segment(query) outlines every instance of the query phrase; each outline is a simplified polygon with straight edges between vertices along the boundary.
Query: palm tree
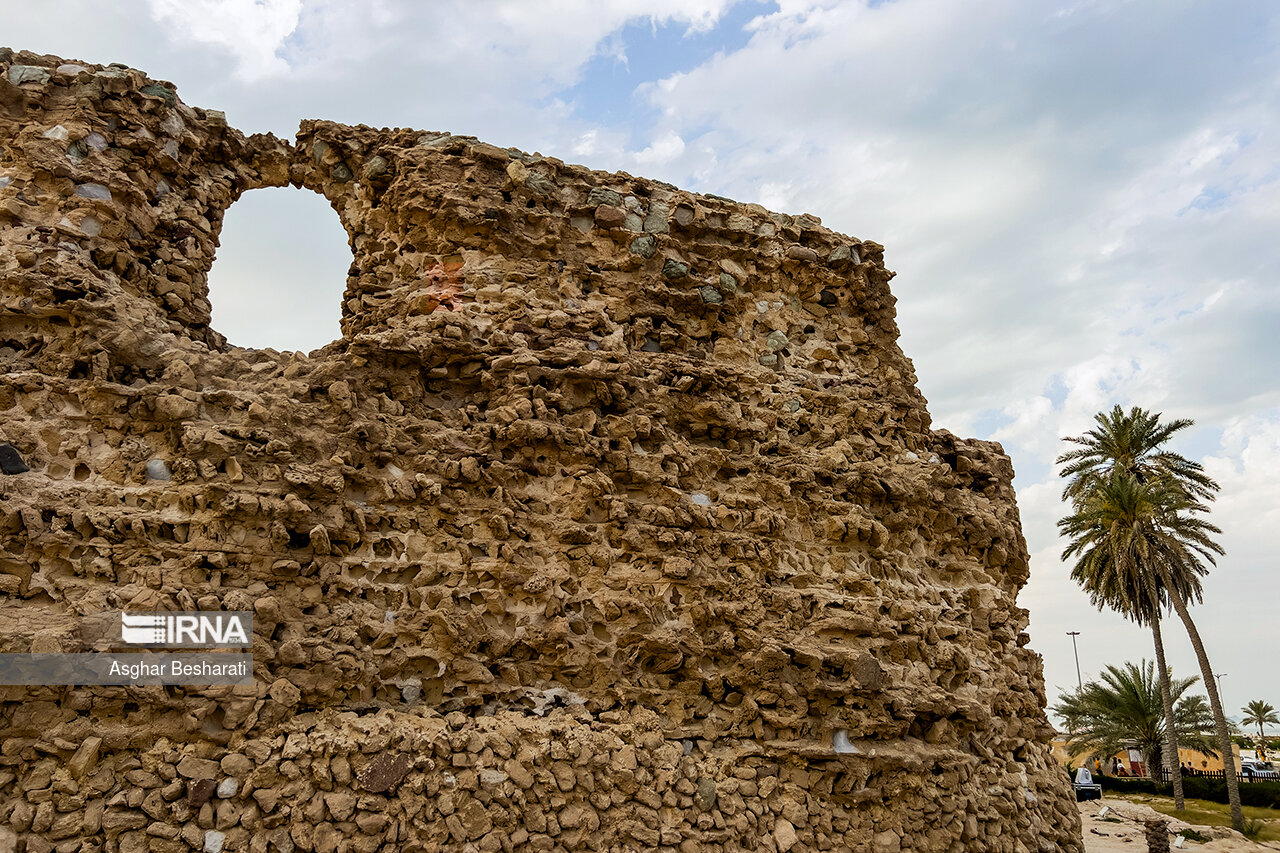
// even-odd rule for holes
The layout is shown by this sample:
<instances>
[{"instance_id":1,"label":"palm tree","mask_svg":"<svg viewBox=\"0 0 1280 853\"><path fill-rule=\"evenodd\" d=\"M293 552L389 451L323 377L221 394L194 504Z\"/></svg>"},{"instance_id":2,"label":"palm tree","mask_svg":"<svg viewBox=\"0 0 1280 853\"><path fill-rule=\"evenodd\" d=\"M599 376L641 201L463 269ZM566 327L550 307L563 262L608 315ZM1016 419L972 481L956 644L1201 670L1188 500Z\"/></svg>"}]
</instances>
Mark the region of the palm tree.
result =
<instances>
[{"instance_id":1,"label":"palm tree","mask_svg":"<svg viewBox=\"0 0 1280 853\"><path fill-rule=\"evenodd\" d=\"M1163 757L1167 736L1163 702L1154 663L1144 660L1140 664L1126 663L1123 667L1107 666L1100 680L1087 683L1077 692L1064 696L1052 710L1069 722L1075 731L1068 741L1072 754L1113 755L1134 743L1143 755L1151 779L1156 779L1155 770ZM1170 690L1177 702L1172 718L1180 739L1191 747L1211 755L1216 754L1212 740L1203 735L1208 710L1200 696L1182 696L1198 678L1169 679Z\"/></svg>"},{"instance_id":2,"label":"palm tree","mask_svg":"<svg viewBox=\"0 0 1280 853\"><path fill-rule=\"evenodd\" d=\"M1174 434L1194 424L1190 419L1178 419L1162 425L1159 415L1134 406L1127 413L1118 404L1109 412L1095 415L1096 428L1082 435L1063 439L1079 446L1055 460L1066 467L1059 474L1068 480L1063 495L1078 505L1083 495L1117 474L1126 474L1141 484L1162 481L1180 488L1187 500L1186 512L1206 511L1197 499L1212 501L1219 485L1205 474L1201 465L1162 447ZM1228 726L1214 679L1196 627L1186 607L1186 601L1201 601L1197 575L1207 571L1192 552L1191 571L1181 578L1183 584L1195 581L1195 589L1178 590L1181 594L1170 596L1168 602L1179 615L1195 648L1215 717L1215 727L1221 739L1226 743ZM1235 769L1228 750L1224 759L1229 800L1232 805L1233 826L1238 829L1243 825ZM1166 572L1155 571L1154 581L1166 583L1189 565L1185 563L1169 564ZM1201 533L1219 533L1218 527L1208 525ZM1221 555L1222 549L1210 541L1212 551ZM1201 555L1213 563L1212 554L1204 551Z\"/></svg>"},{"instance_id":3,"label":"palm tree","mask_svg":"<svg viewBox=\"0 0 1280 853\"><path fill-rule=\"evenodd\" d=\"M1253 700L1242 710L1244 714L1242 722L1248 725L1257 724L1259 731L1259 742L1263 741L1265 737L1263 729L1264 724L1280 724L1280 717L1277 716L1275 707L1262 700Z\"/></svg>"},{"instance_id":4,"label":"palm tree","mask_svg":"<svg viewBox=\"0 0 1280 853\"><path fill-rule=\"evenodd\" d=\"M1080 436L1063 438L1078 447L1059 456L1056 462L1065 466L1059 474L1068 481L1062 497L1078 501L1093 484L1120 471L1142 482L1162 478L1179 482L1189 493L1212 501L1217 485L1196 462L1160 448L1177 432L1192 425L1191 419L1180 419L1161 425L1159 415L1134 407L1126 414L1118 404L1109 412L1095 415L1096 428ZM1152 595L1139 564L1111 564L1112 575L1092 575L1078 570L1072 573L1098 607L1114 609L1141 625L1149 625L1152 630L1165 715L1170 718L1174 710L1168 682L1160 619L1167 602L1167 592L1158 585ZM1168 725L1167 768L1172 776L1176 811L1184 808L1181 777L1176 768L1178 749L1176 727ZM1178 590L1185 597L1201 598L1197 577L1179 579L1185 584L1195 583L1195 588Z\"/></svg>"},{"instance_id":5,"label":"palm tree","mask_svg":"<svg viewBox=\"0 0 1280 853\"><path fill-rule=\"evenodd\" d=\"M1132 595L1146 601L1169 602L1183 623L1196 653L1208 695L1222 752L1233 826L1243 825L1235 767L1231 755L1229 731L1203 644L1186 603L1201 601L1200 575L1207 573L1205 560L1212 564L1223 549L1211 538L1221 530L1195 514L1207 511L1207 507L1192 496L1193 490L1171 475L1148 468L1143 479L1116 464L1106 474L1081 470L1076 476L1089 479L1088 485L1073 496L1074 513L1059 521L1059 530L1071 540L1062 557L1078 557L1072 575L1079 581L1106 571L1108 565L1128 566L1134 573Z\"/></svg>"},{"instance_id":6,"label":"palm tree","mask_svg":"<svg viewBox=\"0 0 1280 853\"><path fill-rule=\"evenodd\" d=\"M1144 565L1130 554L1103 549L1093 552L1091 559L1078 561L1071 575L1090 596L1091 602L1100 609L1111 608L1140 625L1150 626L1153 637L1163 713L1166 720L1173 720L1174 704L1162 636L1161 617L1167 605L1168 594L1161 584L1149 584ZM1182 779L1177 766L1179 750L1177 727L1166 724L1163 728L1167 741L1162 752L1172 783L1176 810L1182 811L1185 807ZM1180 578L1186 588L1179 590L1179 594L1199 597L1199 578ZM1081 503L1086 502L1082 494Z\"/></svg>"},{"instance_id":7,"label":"palm tree","mask_svg":"<svg viewBox=\"0 0 1280 853\"><path fill-rule=\"evenodd\" d=\"M1055 462L1065 465L1059 476L1068 480L1062 498L1073 500L1086 491L1093 481L1109 478L1112 473L1121 471L1143 482L1160 478L1170 479L1179 484L1193 497L1211 501L1220 486L1205 474L1201 465L1173 452L1162 450L1161 446L1179 431L1194 424L1191 419L1179 419L1161 425L1159 415L1134 406L1127 414L1117 404L1110 413L1099 413L1094 416L1098 427L1080 436L1065 436L1063 440L1080 446L1059 456Z\"/></svg>"},{"instance_id":8,"label":"palm tree","mask_svg":"<svg viewBox=\"0 0 1280 853\"><path fill-rule=\"evenodd\" d=\"M1208 703L1205 696L1197 694L1186 698L1179 706L1179 728L1182 729L1184 720L1187 726L1202 734L1202 742L1209 744L1209 749L1201 749L1197 750L1213 756L1218 755L1213 740L1203 733L1212 731L1215 724L1211 708ZM1233 734L1238 731L1238 727L1229 722L1229 728Z\"/></svg>"}]
</instances>

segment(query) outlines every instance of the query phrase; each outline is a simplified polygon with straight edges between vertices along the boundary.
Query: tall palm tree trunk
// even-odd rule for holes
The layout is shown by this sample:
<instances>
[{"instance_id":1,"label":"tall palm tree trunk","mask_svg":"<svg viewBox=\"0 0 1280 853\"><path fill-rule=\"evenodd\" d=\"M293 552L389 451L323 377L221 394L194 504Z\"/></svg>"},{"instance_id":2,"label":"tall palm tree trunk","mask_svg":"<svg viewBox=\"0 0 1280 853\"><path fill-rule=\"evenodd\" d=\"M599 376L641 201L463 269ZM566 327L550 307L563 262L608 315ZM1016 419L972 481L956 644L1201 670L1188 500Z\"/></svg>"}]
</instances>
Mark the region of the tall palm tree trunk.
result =
<instances>
[{"instance_id":1,"label":"tall palm tree trunk","mask_svg":"<svg viewBox=\"0 0 1280 853\"><path fill-rule=\"evenodd\" d=\"M1166 727L1166 740L1164 764L1171 774L1176 811L1184 811L1185 805L1173 702L1169 682L1169 673L1166 664L1160 624L1160 614L1157 610L1150 619L1154 641Z\"/></svg>"},{"instance_id":2,"label":"tall palm tree trunk","mask_svg":"<svg viewBox=\"0 0 1280 853\"><path fill-rule=\"evenodd\" d=\"M1201 638L1185 602L1180 595L1171 594L1169 598L1184 625L1197 657L1215 721L1215 727L1222 755L1233 826L1237 831L1243 831L1244 821L1241 808L1238 781L1231 742L1217 687ZM1157 560L1158 572L1166 586L1173 589L1167 569Z\"/></svg>"}]
</instances>

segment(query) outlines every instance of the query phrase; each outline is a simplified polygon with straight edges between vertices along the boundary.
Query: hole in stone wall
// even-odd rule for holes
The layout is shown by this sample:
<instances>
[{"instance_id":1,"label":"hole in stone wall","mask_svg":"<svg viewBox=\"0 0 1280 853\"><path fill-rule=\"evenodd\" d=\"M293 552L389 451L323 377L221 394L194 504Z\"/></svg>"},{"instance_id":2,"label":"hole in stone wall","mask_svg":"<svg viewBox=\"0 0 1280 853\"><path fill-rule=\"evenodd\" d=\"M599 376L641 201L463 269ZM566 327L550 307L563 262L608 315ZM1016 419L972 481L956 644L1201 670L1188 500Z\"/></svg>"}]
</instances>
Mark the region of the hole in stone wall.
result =
<instances>
[{"instance_id":1,"label":"hole in stone wall","mask_svg":"<svg viewBox=\"0 0 1280 853\"><path fill-rule=\"evenodd\" d=\"M213 326L235 346L309 352L340 337L339 323L348 270L352 261L347 234L336 213L320 194L289 188L268 188L246 192L225 214L216 257L208 277Z\"/></svg>"}]
</instances>

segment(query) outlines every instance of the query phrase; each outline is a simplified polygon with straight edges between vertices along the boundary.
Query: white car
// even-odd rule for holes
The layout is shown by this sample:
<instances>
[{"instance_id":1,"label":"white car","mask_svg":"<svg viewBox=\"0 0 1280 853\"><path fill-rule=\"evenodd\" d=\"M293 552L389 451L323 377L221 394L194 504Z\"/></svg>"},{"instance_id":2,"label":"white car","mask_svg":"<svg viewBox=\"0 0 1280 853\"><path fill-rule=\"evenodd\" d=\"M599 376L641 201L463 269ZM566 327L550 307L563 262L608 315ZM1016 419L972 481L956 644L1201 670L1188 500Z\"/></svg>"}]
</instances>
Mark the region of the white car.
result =
<instances>
[{"instance_id":1,"label":"white car","mask_svg":"<svg viewBox=\"0 0 1280 853\"><path fill-rule=\"evenodd\" d=\"M1240 773L1247 779L1262 780L1280 780L1280 774L1270 762L1253 759L1241 759Z\"/></svg>"}]
</instances>

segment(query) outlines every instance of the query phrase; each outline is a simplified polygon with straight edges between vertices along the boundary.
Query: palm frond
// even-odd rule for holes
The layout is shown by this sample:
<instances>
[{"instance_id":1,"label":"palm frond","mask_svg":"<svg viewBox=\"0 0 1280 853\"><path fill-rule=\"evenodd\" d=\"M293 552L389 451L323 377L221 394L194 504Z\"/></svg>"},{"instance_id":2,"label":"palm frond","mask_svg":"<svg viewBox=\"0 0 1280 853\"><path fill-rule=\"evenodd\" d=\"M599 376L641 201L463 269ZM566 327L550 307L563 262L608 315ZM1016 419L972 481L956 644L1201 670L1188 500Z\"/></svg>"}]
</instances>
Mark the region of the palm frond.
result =
<instances>
[{"instance_id":1,"label":"palm frond","mask_svg":"<svg viewBox=\"0 0 1280 853\"><path fill-rule=\"evenodd\" d=\"M1158 767L1161 761L1165 742L1165 724L1160 686L1154 662L1144 660L1139 664L1128 662L1120 666L1107 666L1098 680L1087 683L1078 691L1064 695L1051 710L1065 722L1072 733L1068 740L1068 748L1073 756L1088 755L1107 757L1131 746L1141 751L1149 767ZM1213 720L1205 697L1198 695L1186 696L1187 691L1199 681L1197 677L1177 678L1170 676L1169 685L1175 705L1174 719L1179 743L1215 756L1211 735Z\"/></svg>"},{"instance_id":2,"label":"palm frond","mask_svg":"<svg viewBox=\"0 0 1280 853\"><path fill-rule=\"evenodd\" d=\"M1052 709L1073 732L1068 738L1068 747L1073 755L1111 756L1127 747L1139 748L1149 767L1159 766L1165 742L1165 715L1155 663L1145 660L1139 663L1128 662L1121 666L1107 666L1098 680L1090 682L1074 693L1065 694ZM1213 747L1205 733L1212 730L1212 715L1206 715L1208 704L1201 695L1183 696L1200 679L1196 678L1177 679L1170 676L1169 689L1175 704L1174 718L1179 741L1203 752Z\"/></svg>"},{"instance_id":3,"label":"palm frond","mask_svg":"<svg viewBox=\"0 0 1280 853\"><path fill-rule=\"evenodd\" d=\"M1094 482L1122 472L1144 483L1163 478L1174 482L1192 497L1212 501L1219 488L1218 484L1204 472L1200 464L1161 447L1177 433L1192 426L1194 421L1183 418L1161 423L1160 414L1135 407L1126 412L1117 404L1110 412L1100 412L1095 415L1096 427L1079 436L1067 436L1062 440L1078 446L1058 456L1055 463L1063 466L1059 475L1067 481L1063 493L1064 500L1075 500L1090 489Z\"/></svg>"}]
</instances>

